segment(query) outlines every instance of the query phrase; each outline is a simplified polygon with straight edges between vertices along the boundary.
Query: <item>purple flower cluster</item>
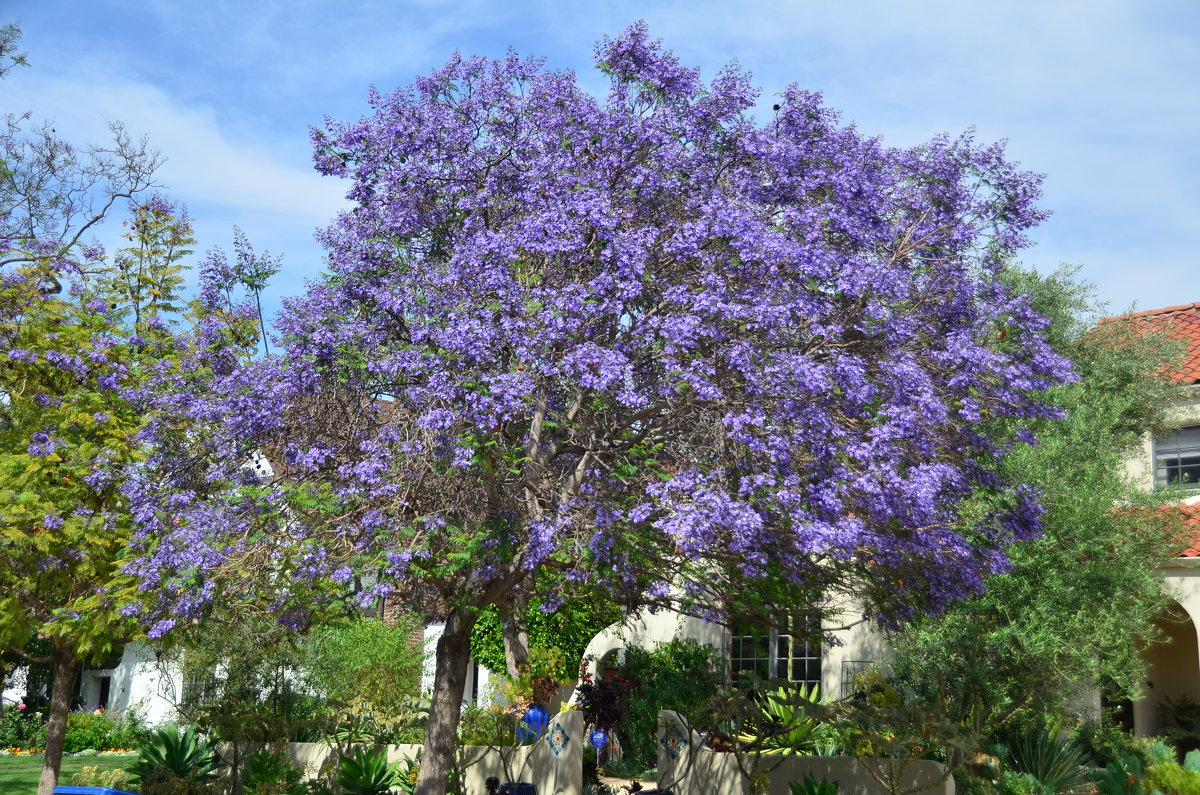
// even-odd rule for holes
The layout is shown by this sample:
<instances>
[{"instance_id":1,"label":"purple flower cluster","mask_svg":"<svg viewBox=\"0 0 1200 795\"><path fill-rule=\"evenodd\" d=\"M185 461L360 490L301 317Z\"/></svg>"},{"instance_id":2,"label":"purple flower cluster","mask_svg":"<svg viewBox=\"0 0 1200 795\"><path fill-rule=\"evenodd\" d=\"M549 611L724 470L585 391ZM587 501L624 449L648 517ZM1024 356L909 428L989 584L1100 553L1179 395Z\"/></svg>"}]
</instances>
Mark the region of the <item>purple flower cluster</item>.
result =
<instances>
[{"instance_id":1,"label":"purple flower cluster","mask_svg":"<svg viewBox=\"0 0 1200 795\"><path fill-rule=\"evenodd\" d=\"M983 577L1004 567L1003 545L1038 532L1036 498L997 477L997 464L1024 419L1052 415L1037 393L1073 376L1041 336L1045 321L998 277L1041 218L1038 178L1006 161L1001 146L942 136L912 149L891 149L841 123L816 94L788 87L773 118L760 125L748 115L757 97L747 75L730 66L707 85L637 26L596 49L612 88L603 102L581 90L573 75L512 54L500 61L462 57L390 95L371 94L371 115L313 132L317 170L347 180L352 207L321 233L329 275L287 304L278 324L284 351L277 356L239 364L226 315L210 314L179 369L162 372L158 413L143 435L156 451L130 482L145 556L135 567L149 586L168 584L166 610L195 611L195 582L236 565L259 564L273 589L286 577L350 588L354 572L370 574L374 587L452 603L493 601L552 560L580 578L620 588L647 587L650 598L709 598L704 581L773 579L797 584L861 582L876 604L936 606L980 588ZM219 306L236 268L217 258L206 266L201 302ZM961 505L980 492L1010 497L1011 510L965 523ZM275 464L272 475L248 479L244 465L259 450ZM698 581L668 590L666 580L690 574Z\"/></svg>"}]
</instances>

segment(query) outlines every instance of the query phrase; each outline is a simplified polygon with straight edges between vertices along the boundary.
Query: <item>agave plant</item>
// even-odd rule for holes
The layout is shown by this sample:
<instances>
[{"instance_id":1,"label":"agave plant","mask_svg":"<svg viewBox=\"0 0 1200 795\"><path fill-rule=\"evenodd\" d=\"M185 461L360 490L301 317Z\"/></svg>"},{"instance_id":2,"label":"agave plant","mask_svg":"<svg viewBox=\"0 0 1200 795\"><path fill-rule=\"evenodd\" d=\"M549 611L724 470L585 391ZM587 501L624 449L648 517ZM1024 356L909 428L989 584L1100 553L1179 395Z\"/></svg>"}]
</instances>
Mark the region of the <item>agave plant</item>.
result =
<instances>
[{"instance_id":1,"label":"agave plant","mask_svg":"<svg viewBox=\"0 0 1200 795\"><path fill-rule=\"evenodd\" d=\"M840 784L839 780L830 781L824 776L819 780L811 773L806 775L802 781L789 781L789 788L792 795L838 795Z\"/></svg>"},{"instance_id":2,"label":"agave plant","mask_svg":"<svg viewBox=\"0 0 1200 795\"><path fill-rule=\"evenodd\" d=\"M357 748L353 756L341 756L335 779L346 795L385 795L394 786L400 784L401 768L400 763L388 763L384 748L376 748L368 750Z\"/></svg>"},{"instance_id":3,"label":"agave plant","mask_svg":"<svg viewBox=\"0 0 1200 795\"><path fill-rule=\"evenodd\" d=\"M759 703L761 711L758 721L758 730L740 733L738 737L742 745L764 754L812 754L820 743L827 739L827 729L819 720L806 713L806 707L817 701L819 689L814 683L810 688L802 684L796 687L781 687L764 692Z\"/></svg>"},{"instance_id":4,"label":"agave plant","mask_svg":"<svg viewBox=\"0 0 1200 795\"><path fill-rule=\"evenodd\" d=\"M242 781L248 795L303 795L308 789L301 783L302 771L297 768L282 754L274 752L267 748L263 748L246 759L246 772Z\"/></svg>"},{"instance_id":5,"label":"agave plant","mask_svg":"<svg viewBox=\"0 0 1200 795\"><path fill-rule=\"evenodd\" d=\"M1045 789L1058 795L1089 792L1091 786L1091 777L1085 765L1087 755L1073 742L1060 739L1047 730L1024 734L1008 748L1008 760L1010 769L1018 773L1032 775Z\"/></svg>"},{"instance_id":6,"label":"agave plant","mask_svg":"<svg viewBox=\"0 0 1200 795\"><path fill-rule=\"evenodd\" d=\"M169 723L150 733L138 749L139 758L129 769L135 780L145 792L156 782L171 779L202 783L215 779L220 765L211 743L200 738L193 727L189 726L182 734L174 723Z\"/></svg>"}]
</instances>

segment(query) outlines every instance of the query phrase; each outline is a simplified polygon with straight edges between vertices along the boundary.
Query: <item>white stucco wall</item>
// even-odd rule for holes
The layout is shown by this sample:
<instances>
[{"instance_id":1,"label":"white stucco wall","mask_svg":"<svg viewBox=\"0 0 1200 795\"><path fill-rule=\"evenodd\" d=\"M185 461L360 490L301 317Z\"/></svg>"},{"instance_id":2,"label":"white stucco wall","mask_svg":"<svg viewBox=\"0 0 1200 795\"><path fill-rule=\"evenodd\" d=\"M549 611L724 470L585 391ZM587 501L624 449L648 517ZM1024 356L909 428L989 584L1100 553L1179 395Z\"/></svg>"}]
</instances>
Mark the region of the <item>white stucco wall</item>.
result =
<instances>
[{"instance_id":1,"label":"white stucco wall","mask_svg":"<svg viewBox=\"0 0 1200 795\"><path fill-rule=\"evenodd\" d=\"M81 675L80 697L84 708L91 710L98 708L101 691L101 680L106 677L110 680L108 711L114 714L132 708L142 714L148 724L153 726L173 719L181 685L178 668L171 664L159 664L152 649L140 643L127 643L116 667L105 669L86 668Z\"/></svg>"},{"instance_id":2,"label":"white stucco wall","mask_svg":"<svg viewBox=\"0 0 1200 795\"><path fill-rule=\"evenodd\" d=\"M724 626L671 611L650 612L642 610L599 633L589 644L584 655L590 659L590 670L595 672L598 663L609 653L632 646L651 648L674 639L690 639L717 649L728 660L729 633ZM823 622L823 630L834 640L822 647L821 692L826 698L838 698L843 695L842 686L844 676L883 658L887 648L882 636L864 617L861 607L846 598L832 608L831 616Z\"/></svg>"},{"instance_id":3,"label":"white stucco wall","mask_svg":"<svg viewBox=\"0 0 1200 795\"><path fill-rule=\"evenodd\" d=\"M494 696L495 690L492 680L492 671L471 661L468 668L468 675L464 690L463 703L468 705L473 703L484 704L490 703ZM421 682L422 693L432 693L435 676L435 656L438 640L444 632L445 623L432 623L426 625L424 632L424 648L425 654Z\"/></svg>"}]
</instances>

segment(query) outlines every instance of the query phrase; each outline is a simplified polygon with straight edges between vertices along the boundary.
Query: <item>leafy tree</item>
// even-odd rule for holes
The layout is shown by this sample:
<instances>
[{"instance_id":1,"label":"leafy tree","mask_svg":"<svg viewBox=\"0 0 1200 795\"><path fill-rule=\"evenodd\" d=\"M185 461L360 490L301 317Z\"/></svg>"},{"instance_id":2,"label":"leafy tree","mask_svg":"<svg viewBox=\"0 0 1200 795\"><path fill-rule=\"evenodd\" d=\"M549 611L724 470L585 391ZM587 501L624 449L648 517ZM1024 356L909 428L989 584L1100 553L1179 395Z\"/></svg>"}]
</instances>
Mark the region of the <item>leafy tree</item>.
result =
<instances>
[{"instance_id":1,"label":"leafy tree","mask_svg":"<svg viewBox=\"0 0 1200 795\"><path fill-rule=\"evenodd\" d=\"M281 355L239 366L215 328L203 328L167 384L171 390L145 432L157 450L126 486L140 522L138 574L163 596L153 635L200 616L215 598L255 598L298 624L321 598L397 599L444 619L419 794L442 793L448 778L473 626L488 605L525 615L514 593L537 595L537 577L549 573L629 604L669 605L710 615L732 593L749 600L763 585L819 610L823 596L853 590L895 620L969 594L1004 563L1003 546L1038 533L1037 497L997 468L1019 421L1046 413L1031 393L1068 377L1068 365L1042 341L1040 317L997 274L1039 220L1037 179L1007 163L999 147L943 137L911 150L892 150L840 123L815 95L789 87L774 117L760 126L746 115L757 97L745 74L728 67L708 86L638 27L596 49L612 91L602 102L536 60L459 58L390 96L373 95L373 115L313 133L319 170L349 180L354 206L323 233L330 272L283 312ZM272 461L271 471L247 471L255 450ZM977 508L965 523L959 506L979 492ZM213 307L220 293L211 277L201 300Z\"/></svg>"},{"instance_id":2,"label":"leafy tree","mask_svg":"<svg viewBox=\"0 0 1200 795\"><path fill-rule=\"evenodd\" d=\"M364 699L376 710L389 715L401 715L420 692L425 650L420 636L424 625L415 617L403 617L394 623L368 618L355 618L314 627L302 641L300 667L306 678L317 690L333 701L348 705L357 698Z\"/></svg>"},{"instance_id":3,"label":"leafy tree","mask_svg":"<svg viewBox=\"0 0 1200 795\"><path fill-rule=\"evenodd\" d=\"M49 665L52 677L45 759L38 792L48 794L58 779L72 686L82 661L101 656L138 630L127 610L134 587L118 570L130 535L129 505L116 487L124 467L142 460L142 443L136 438L144 420L136 388L148 364L171 356L171 340L159 321L177 289L172 256L146 250L146 239L136 239L120 257L141 257L145 284L114 276L106 284L123 290L112 296L97 274L108 267L99 246L84 244L85 236L127 200L132 205L135 223L154 207L162 226L181 241L188 237L188 226L163 199L144 199L161 158L114 124L111 144L78 150L46 124L29 126L29 114L9 113L0 129L0 538L0 647L30 663ZM14 52L20 30L11 24L0 31L0 75L24 60ZM134 295L150 289L159 291L158 303L142 308L142 322L134 328L124 321Z\"/></svg>"},{"instance_id":4,"label":"leafy tree","mask_svg":"<svg viewBox=\"0 0 1200 795\"><path fill-rule=\"evenodd\" d=\"M1124 698L1137 696L1143 664L1138 650L1156 635L1152 621L1170 602L1157 575L1158 564L1177 549L1170 515L1153 510L1159 496L1140 492L1124 475L1124 459L1140 451L1144 434L1162 426L1174 386L1162 374L1179 352L1168 339L1141 335L1128 324L1095 322L1091 291L1066 269L1046 278L1014 269L1007 278L1033 295L1037 309L1051 320L1047 340L1071 360L1080 380L1050 389L1045 397L1064 409L1062 420L1038 420L1030 429L1037 441L1018 444L1004 460L1003 474L1037 486L1043 495L1045 534L1010 548L1011 569L989 579L986 592L951 606L940 616L917 619L892 638L893 656L889 663L895 684L926 704L941 704L946 713L970 724L978 736L990 736L1023 716L1036 724L1066 713L1078 696L1102 683Z\"/></svg>"},{"instance_id":5,"label":"leafy tree","mask_svg":"<svg viewBox=\"0 0 1200 795\"><path fill-rule=\"evenodd\" d=\"M536 601L527 609L526 620L529 648L559 648L563 653L564 666L556 674L556 679L575 680L578 676L579 663L588 644L600 631L622 619L623 614L620 608L609 600L576 598L557 604L547 600L544 610L542 601ZM508 670L510 676L514 673L506 657L502 620L497 606L490 606L479 613L470 642L471 656L481 665L495 672Z\"/></svg>"}]
</instances>

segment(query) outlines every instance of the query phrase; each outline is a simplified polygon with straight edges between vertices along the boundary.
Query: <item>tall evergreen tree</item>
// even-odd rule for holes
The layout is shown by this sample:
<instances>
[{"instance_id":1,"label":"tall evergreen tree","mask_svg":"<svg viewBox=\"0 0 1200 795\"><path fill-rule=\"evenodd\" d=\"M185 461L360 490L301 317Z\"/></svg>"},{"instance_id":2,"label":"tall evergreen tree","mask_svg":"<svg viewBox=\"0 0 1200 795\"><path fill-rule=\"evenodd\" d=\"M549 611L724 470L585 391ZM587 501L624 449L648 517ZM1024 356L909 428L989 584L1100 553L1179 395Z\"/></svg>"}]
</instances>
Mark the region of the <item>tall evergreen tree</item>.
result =
<instances>
[{"instance_id":1,"label":"tall evergreen tree","mask_svg":"<svg viewBox=\"0 0 1200 795\"><path fill-rule=\"evenodd\" d=\"M1152 621L1170 602L1156 571L1162 560L1177 551L1177 528L1171 515L1155 510L1161 496L1141 491L1125 474L1125 459L1140 452L1144 434L1163 427L1174 386L1164 374L1179 355L1178 346L1165 337L1144 335L1129 323L1097 323L1090 287L1077 282L1071 269L1046 277L1014 270L1006 277L1034 297L1035 306L1052 321L1046 334L1053 347L1071 360L1080 380L1050 389L1044 397L1062 408L1062 419L1039 419L1003 460L1004 474L1035 486L1042 494L1044 535L1009 548L1010 569L987 580L986 592L952 605L940 616L921 618L894 635L890 669L897 686L971 724L982 737L996 732L1023 715L1037 720L1067 712L1085 692L1103 683L1113 696L1137 697L1142 668L1139 649L1156 635Z\"/></svg>"}]
</instances>

